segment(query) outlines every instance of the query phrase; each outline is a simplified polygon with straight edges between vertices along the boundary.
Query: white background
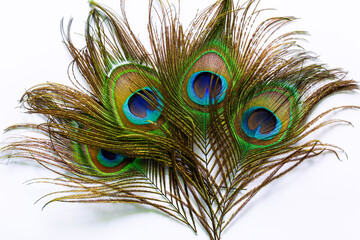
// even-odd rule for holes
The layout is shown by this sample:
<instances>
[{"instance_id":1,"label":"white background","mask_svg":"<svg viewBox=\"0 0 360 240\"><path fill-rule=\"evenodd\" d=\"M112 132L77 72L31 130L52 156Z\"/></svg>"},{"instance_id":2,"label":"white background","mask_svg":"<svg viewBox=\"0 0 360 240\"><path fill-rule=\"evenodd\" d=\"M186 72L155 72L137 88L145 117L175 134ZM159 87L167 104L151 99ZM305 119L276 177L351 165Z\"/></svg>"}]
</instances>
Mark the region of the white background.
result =
<instances>
[{"instance_id":1,"label":"white background","mask_svg":"<svg viewBox=\"0 0 360 240\"><path fill-rule=\"evenodd\" d=\"M349 156L341 155L342 161L329 154L310 161L265 189L257 196L234 221L223 235L223 239L261 240L265 239L290 240L299 239L360 240L360 144L358 140L360 135L360 113L356 111L344 111L332 116L351 121L355 127L337 126L317 133L314 137L342 147ZM3 162L0 166L0 239L39 239L159 239L208 239L200 226L198 235L194 234L191 229L160 213L146 208L119 204L72 204L52 203L42 211L43 201L34 205L35 200L55 189L52 185L37 184L26 186L24 181L37 177L52 177L52 173L37 166L14 164ZM0 19L0 83L1 111L0 130L12 124L33 121L32 117L22 113L18 107L18 101L23 93L33 85L49 81L59 83L70 84L67 75L67 67L71 60L61 40L60 29L60 20L64 17L66 23L72 15L74 19L73 33L82 34L84 25L89 8L86 0L65 0L57 1L35 0L2 1ZM321 0L264 0L260 6L276 8L270 15L275 16L291 15L302 18L291 26L291 30L308 30L311 34L308 43L303 44L306 48L319 54L321 62L328 63L330 67L340 67L349 72L348 78L360 80L360 33L359 2L352 0L333 1ZM130 21L143 41L146 41L147 1L128 1L127 6ZM360 97L358 92L354 94L338 94L321 103L312 116L334 106L355 104L360 106ZM185 24L192 19L198 9L202 9L214 1L193 1L183 0L181 14ZM119 0L98 1L107 4L117 11Z\"/></svg>"}]
</instances>

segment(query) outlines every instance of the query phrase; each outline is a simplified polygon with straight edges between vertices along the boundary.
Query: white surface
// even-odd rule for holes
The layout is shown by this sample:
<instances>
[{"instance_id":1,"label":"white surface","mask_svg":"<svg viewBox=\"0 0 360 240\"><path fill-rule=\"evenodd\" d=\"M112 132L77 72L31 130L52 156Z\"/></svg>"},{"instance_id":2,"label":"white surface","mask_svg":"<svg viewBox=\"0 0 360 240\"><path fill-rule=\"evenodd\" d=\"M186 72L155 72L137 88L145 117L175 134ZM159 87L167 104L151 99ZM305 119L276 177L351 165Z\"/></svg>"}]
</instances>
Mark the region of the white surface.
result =
<instances>
[{"instance_id":1,"label":"white surface","mask_svg":"<svg viewBox=\"0 0 360 240\"><path fill-rule=\"evenodd\" d=\"M339 112L336 116L353 122L354 127L339 126L319 133L322 140L342 147L348 154L348 160L342 155L343 162L337 161L333 155L325 155L307 163L265 189L254 199L223 235L223 239L261 240L266 239L289 240L302 239L353 240L360 239L359 225L360 221L360 145L358 140L360 135L360 113L355 111ZM40 184L27 186L23 183L31 178L54 176L47 171L37 167L11 164L0 164L0 239L18 240L23 239L159 239L208 239L200 227L197 236L187 227L157 212L143 208L120 204L107 205L89 204L67 204L55 203L40 211L43 203L33 204L38 198L54 190L53 186ZM0 50L0 83L1 111L0 130L14 123L31 121L31 117L21 114L17 102L25 90L36 84L48 81L69 84L66 71L71 58L62 43L59 28L61 18L65 16L65 23L72 15L74 19L74 31L81 34L89 7L87 1L83 0L74 1L70 0L54 1L37 0L29 1L21 0L2 2ZM353 0L334 1L318 0L268 0L261 5L278 9L272 16L291 15L302 18L289 28L296 30L308 30L312 35L305 46L320 55L320 60L334 67L341 67L349 71L349 78L360 80L360 40L358 11L360 4ZM142 39L146 39L147 1L128 1L130 22L138 21L134 32L139 32ZM360 104L359 94L341 94L328 99L316 109L318 113L327 108L344 104ZM182 0L182 18L190 21L197 9L202 9L214 1L194 1ZM111 0L104 2L115 8L119 1Z\"/></svg>"}]
</instances>

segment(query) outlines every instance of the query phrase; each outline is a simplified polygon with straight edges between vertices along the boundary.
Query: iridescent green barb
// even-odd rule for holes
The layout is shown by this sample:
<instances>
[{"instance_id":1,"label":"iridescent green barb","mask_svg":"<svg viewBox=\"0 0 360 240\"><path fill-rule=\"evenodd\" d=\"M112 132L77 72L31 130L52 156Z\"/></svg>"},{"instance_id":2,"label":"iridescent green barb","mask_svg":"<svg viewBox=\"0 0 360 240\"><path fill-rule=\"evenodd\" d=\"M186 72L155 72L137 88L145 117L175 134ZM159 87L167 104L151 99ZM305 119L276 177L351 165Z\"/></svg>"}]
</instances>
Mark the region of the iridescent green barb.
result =
<instances>
[{"instance_id":1,"label":"iridescent green barb","mask_svg":"<svg viewBox=\"0 0 360 240\"><path fill-rule=\"evenodd\" d=\"M265 20L257 24L257 18L261 11L257 10L258 1L251 0L239 6L229 0L218 1L198 15L185 32L176 13L167 9L171 7L159 0L160 11L153 13L153 2L150 0L149 35L151 51L147 50L136 37L127 21L123 4L120 17L108 9L92 1L85 31L86 48L76 48L70 38L71 20L66 30L62 30L64 42L73 58L70 69L77 68L84 80L83 88L73 88L54 83L41 84L28 90L21 99L22 105L28 112L42 115L48 120L42 124L21 124L8 127L8 131L27 129L31 131L40 131L44 138L28 138L11 144L2 149L6 156L35 160L60 175L53 183L69 187L69 191L61 192L51 201L74 202L123 202L149 205L188 225L195 231L199 223L212 240L219 240L223 231L254 195L265 186L287 173L304 161L327 151L336 153L337 148L317 140L301 141L311 133L336 121L318 122L322 117L337 109L358 108L354 106L332 108L307 123L309 114L319 101L333 93L358 89L357 82L344 79L345 75L340 69L327 69L325 65L316 63L316 58L299 46L299 41L306 32L295 31L276 35L277 31L295 19L291 17L276 17ZM150 19L160 15L160 25L155 25Z\"/></svg>"}]
</instances>

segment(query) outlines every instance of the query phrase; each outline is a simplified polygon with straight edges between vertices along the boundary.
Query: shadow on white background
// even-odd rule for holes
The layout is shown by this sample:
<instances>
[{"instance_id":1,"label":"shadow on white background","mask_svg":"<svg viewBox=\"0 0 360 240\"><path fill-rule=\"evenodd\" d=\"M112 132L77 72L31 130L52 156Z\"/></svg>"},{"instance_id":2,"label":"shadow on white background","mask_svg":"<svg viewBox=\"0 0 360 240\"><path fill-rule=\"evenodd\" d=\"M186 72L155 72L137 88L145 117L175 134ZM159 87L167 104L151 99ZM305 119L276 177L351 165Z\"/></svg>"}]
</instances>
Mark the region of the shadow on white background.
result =
<instances>
[{"instance_id":1,"label":"shadow on white background","mask_svg":"<svg viewBox=\"0 0 360 240\"><path fill-rule=\"evenodd\" d=\"M268 239L287 240L304 239L351 240L360 239L359 225L360 221L360 142L360 113L356 111L344 111L337 113L334 117L351 121L355 127L343 126L331 127L314 135L325 142L341 146L348 155L348 159L342 154L342 162L337 160L334 155L328 154L310 161L265 189L255 198L233 222L224 234L223 239L259 240ZM38 177L56 177L52 173L37 166L18 164L4 164L0 164L0 239L35 239L39 240L62 239L208 239L199 225L199 232L196 236L191 229L155 210L123 204L74 204L52 203L41 212L44 201L34 205L35 201L45 194L54 191L54 187L50 185L38 184L27 186L23 182ZM0 48L0 83L1 111L0 130L12 124L33 121L33 117L22 113L18 107L18 101L25 90L35 85L49 81L66 84L70 84L67 75L67 67L71 60L61 40L60 29L60 20L64 17L66 23L72 15L74 19L74 38L80 39L89 8L86 0L73 1L69 0L55 1L36 0L30 1L21 0L2 3ZM360 63L359 2L351 0L335 1L316 0L265 0L260 6L279 9L272 12L272 16L292 15L301 18L289 28L293 30L306 30L310 32L309 43L302 44L307 48L317 53L321 62L327 63L331 67L340 67L349 72L348 78L360 80ZM146 41L146 29L148 5L146 0L128 1L127 5L129 18L142 40ZM322 102L314 112L318 113L333 106L346 105L360 105L360 97L358 92L353 94L338 94ZM206 7L214 1L194 1L182 0L181 18L189 22L197 11ZM114 10L118 10L119 0L98 1L111 6Z\"/></svg>"}]
</instances>

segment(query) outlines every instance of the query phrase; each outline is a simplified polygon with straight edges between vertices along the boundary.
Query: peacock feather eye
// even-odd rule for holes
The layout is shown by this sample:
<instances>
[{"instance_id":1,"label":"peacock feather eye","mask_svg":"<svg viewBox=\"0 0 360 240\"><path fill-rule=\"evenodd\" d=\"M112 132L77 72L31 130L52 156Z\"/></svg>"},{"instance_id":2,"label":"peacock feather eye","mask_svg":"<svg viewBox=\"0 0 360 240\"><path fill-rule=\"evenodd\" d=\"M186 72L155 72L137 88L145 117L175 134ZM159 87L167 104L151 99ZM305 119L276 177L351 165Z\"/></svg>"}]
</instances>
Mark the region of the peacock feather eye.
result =
<instances>
[{"instance_id":1,"label":"peacock feather eye","mask_svg":"<svg viewBox=\"0 0 360 240\"><path fill-rule=\"evenodd\" d=\"M111 152L104 149L100 149L98 152L97 157L97 161L102 165L105 167L109 168L113 168L117 166L123 162L126 157L122 155Z\"/></svg>"},{"instance_id":2,"label":"peacock feather eye","mask_svg":"<svg viewBox=\"0 0 360 240\"><path fill-rule=\"evenodd\" d=\"M141 89L130 95L126 100L123 106L123 110L126 117L130 122L139 125L144 125L149 124L152 122L156 122L161 115L162 107L163 105L160 99L162 97L157 89L151 89L148 87L143 88L145 89Z\"/></svg>"},{"instance_id":3,"label":"peacock feather eye","mask_svg":"<svg viewBox=\"0 0 360 240\"><path fill-rule=\"evenodd\" d=\"M256 145L260 145L264 146L276 143L281 140L286 133L292 121L291 97L289 92L278 90L280 91L266 91L253 97L244 104L238 112L234 120L234 124L237 135L246 142Z\"/></svg>"},{"instance_id":4,"label":"peacock feather eye","mask_svg":"<svg viewBox=\"0 0 360 240\"><path fill-rule=\"evenodd\" d=\"M123 155L106 150L101 148L93 147L89 147L85 146L84 149L87 156L88 160L93 167L94 170L104 174L112 174L120 172L122 170L134 161L134 158L130 158Z\"/></svg>"},{"instance_id":5,"label":"peacock feather eye","mask_svg":"<svg viewBox=\"0 0 360 240\"><path fill-rule=\"evenodd\" d=\"M208 106L221 103L224 99L227 93L228 86L230 85L232 80L228 64L225 57L219 51L211 50L203 52L191 65L186 73L182 87L182 96L187 105L196 110L203 112L208 112L209 110Z\"/></svg>"},{"instance_id":6,"label":"peacock feather eye","mask_svg":"<svg viewBox=\"0 0 360 240\"><path fill-rule=\"evenodd\" d=\"M248 137L254 138L260 140L270 140L279 133L282 126L280 119L270 110L266 108L262 107L252 107L247 110L244 114L241 121L241 125L242 129Z\"/></svg>"},{"instance_id":7,"label":"peacock feather eye","mask_svg":"<svg viewBox=\"0 0 360 240\"><path fill-rule=\"evenodd\" d=\"M148 69L141 66L137 66L128 64L130 65L119 66L112 71L108 79L108 84L110 108L113 109L114 113L119 125L135 129L139 129L149 131L158 129L164 122L164 120L161 114L163 106L162 99L163 98L158 88L159 84L153 73Z\"/></svg>"},{"instance_id":8,"label":"peacock feather eye","mask_svg":"<svg viewBox=\"0 0 360 240\"><path fill-rule=\"evenodd\" d=\"M187 93L190 99L197 104L204 106L210 105L210 100L211 104L220 103L225 97L225 93L228 86L225 77L209 71L202 71L198 72L192 74L188 82L187 89Z\"/></svg>"}]
</instances>

